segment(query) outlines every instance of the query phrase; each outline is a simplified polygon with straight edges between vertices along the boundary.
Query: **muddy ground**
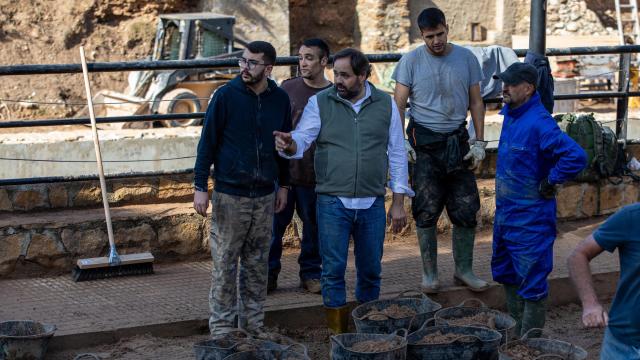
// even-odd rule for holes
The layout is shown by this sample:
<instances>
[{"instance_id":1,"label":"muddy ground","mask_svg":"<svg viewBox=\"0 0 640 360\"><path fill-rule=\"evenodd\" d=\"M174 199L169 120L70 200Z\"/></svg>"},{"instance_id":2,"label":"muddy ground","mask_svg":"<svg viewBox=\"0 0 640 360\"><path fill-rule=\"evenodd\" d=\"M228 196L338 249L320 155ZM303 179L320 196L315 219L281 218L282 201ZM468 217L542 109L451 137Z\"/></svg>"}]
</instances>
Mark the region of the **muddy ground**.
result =
<instances>
[{"instance_id":1,"label":"muddy ground","mask_svg":"<svg viewBox=\"0 0 640 360\"><path fill-rule=\"evenodd\" d=\"M47 359L56 360L70 360L82 353L92 353L105 360L126 359L130 360L149 359L195 359L192 348L195 342L207 339L207 335L170 338L162 338L144 335L125 339L115 344L77 350L54 353ZM580 322L581 311L580 306L573 304L563 306L551 308L548 313L546 331L550 337L570 342L585 349L589 354L588 360L598 359L604 329L584 329ZM315 360L329 359L329 335L326 329L322 327L308 327L308 328L292 330L274 329L303 343L308 347L310 357ZM90 359L89 356L82 359Z\"/></svg>"}]
</instances>

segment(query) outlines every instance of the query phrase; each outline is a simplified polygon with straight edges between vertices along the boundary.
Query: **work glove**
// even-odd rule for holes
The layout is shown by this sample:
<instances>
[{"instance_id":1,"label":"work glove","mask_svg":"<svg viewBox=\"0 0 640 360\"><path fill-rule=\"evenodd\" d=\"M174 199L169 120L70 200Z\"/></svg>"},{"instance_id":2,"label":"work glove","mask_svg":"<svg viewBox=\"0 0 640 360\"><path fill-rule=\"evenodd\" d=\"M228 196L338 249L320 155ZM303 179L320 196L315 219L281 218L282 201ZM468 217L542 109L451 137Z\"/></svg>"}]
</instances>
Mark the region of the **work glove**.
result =
<instances>
[{"instance_id":1,"label":"work glove","mask_svg":"<svg viewBox=\"0 0 640 360\"><path fill-rule=\"evenodd\" d=\"M472 164L469 167L469 169L475 169L485 157L485 149L487 145L487 141L475 140L468 153L464 156L463 160L472 160Z\"/></svg>"},{"instance_id":2,"label":"work glove","mask_svg":"<svg viewBox=\"0 0 640 360\"><path fill-rule=\"evenodd\" d=\"M416 153L415 151L408 140L406 138L404 144L405 145L405 149L407 152L407 156L408 162L414 164L416 161Z\"/></svg>"},{"instance_id":3,"label":"work glove","mask_svg":"<svg viewBox=\"0 0 640 360\"><path fill-rule=\"evenodd\" d=\"M539 187L539 193L543 198L548 199L552 199L555 197L556 193L556 186L552 184L548 181L547 177L540 182Z\"/></svg>"}]
</instances>

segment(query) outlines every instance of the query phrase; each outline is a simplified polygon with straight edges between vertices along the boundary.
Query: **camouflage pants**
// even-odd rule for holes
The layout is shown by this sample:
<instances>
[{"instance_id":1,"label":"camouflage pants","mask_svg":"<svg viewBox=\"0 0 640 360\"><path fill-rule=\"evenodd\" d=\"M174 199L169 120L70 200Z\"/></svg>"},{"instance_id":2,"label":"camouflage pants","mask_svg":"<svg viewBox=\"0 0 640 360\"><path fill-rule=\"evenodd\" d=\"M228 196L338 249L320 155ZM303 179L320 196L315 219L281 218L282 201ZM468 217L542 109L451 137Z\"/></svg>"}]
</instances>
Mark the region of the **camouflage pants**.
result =
<instances>
[{"instance_id":1,"label":"camouflage pants","mask_svg":"<svg viewBox=\"0 0 640 360\"><path fill-rule=\"evenodd\" d=\"M272 225L274 210L274 194L257 198L253 198L230 195L213 191L212 199L212 218L210 234L211 253L213 262L212 273L212 282L209 299L210 311L209 329L212 335L225 333L235 326L235 319L237 314L239 323L237 326L251 332L259 330L263 325L264 315L263 308L266 297L269 247L272 234Z\"/></svg>"},{"instance_id":2,"label":"camouflage pants","mask_svg":"<svg viewBox=\"0 0 640 360\"><path fill-rule=\"evenodd\" d=\"M424 150L420 149L416 151L417 158L413 168L413 173L411 177L412 186L416 194L412 201L412 212L417 226L425 228L435 226L445 206L452 224L463 227L472 228L476 227L476 214L480 208L478 189L474 173L465 166L461 166L456 170L447 173L444 149L434 149Z\"/></svg>"}]
</instances>

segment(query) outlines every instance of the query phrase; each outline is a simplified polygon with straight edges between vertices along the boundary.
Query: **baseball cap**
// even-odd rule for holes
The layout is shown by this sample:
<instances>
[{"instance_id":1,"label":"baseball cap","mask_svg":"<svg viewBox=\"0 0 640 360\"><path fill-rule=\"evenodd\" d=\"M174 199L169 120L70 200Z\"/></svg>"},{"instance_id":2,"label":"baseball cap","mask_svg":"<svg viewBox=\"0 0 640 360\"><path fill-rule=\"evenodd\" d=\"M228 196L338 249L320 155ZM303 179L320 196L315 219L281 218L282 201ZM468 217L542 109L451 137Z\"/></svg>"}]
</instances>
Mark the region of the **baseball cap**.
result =
<instances>
[{"instance_id":1,"label":"baseball cap","mask_svg":"<svg viewBox=\"0 0 640 360\"><path fill-rule=\"evenodd\" d=\"M529 64L520 62L517 62L512 64L503 72L493 76L494 79L498 79L502 80L505 84L510 85L516 85L525 82L529 83L535 86L537 83L537 71L535 67Z\"/></svg>"}]
</instances>

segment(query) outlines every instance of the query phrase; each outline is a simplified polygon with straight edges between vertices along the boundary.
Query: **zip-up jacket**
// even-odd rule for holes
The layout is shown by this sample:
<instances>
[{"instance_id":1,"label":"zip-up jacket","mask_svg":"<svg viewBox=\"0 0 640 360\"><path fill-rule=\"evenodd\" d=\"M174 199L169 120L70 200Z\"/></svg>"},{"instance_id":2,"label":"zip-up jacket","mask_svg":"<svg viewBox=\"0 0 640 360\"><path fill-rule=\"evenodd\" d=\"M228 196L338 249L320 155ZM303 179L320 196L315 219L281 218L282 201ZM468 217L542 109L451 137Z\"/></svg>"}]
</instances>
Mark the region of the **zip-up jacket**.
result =
<instances>
[{"instance_id":1,"label":"zip-up jacket","mask_svg":"<svg viewBox=\"0 0 640 360\"><path fill-rule=\"evenodd\" d=\"M200 139L197 150L197 156L194 168L194 183L197 190L206 190L211 164L213 164L214 187L216 191L228 194L249 197L266 196L274 191L276 182L284 186L289 185L288 162L276 153L273 131L289 132L291 128L291 114L289 97L275 82L269 79L267 89L258 96L246 86L239 76L217 90L208 106Z\"/></svg>"}]
</instances>

